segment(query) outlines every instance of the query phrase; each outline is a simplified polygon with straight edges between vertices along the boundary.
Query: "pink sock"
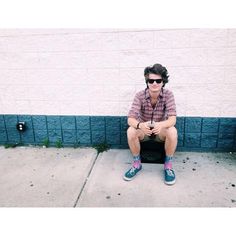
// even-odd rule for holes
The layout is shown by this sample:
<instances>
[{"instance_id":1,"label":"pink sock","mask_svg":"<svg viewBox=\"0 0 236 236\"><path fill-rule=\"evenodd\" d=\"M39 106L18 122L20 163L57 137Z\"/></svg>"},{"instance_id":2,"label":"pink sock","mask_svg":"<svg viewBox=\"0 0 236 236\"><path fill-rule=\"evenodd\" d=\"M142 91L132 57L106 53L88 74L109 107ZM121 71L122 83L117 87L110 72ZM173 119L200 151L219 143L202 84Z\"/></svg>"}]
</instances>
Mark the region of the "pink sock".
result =
<instances>
[{"instance_id":1,"label":"pink sock","mask_svg":"<svg viewBox=\"0 0 236 236\"><path fill-rule=\"evenodd\" d=\"M141 162L139 159L138 161L134 161L133 163L133 167L138 168L140 168Z\"/></svg>"},{"instance_id":2,"label":"pink sock","mask_svg":"<svg viewBox=\"0 0 236 236\"><path fill-rule=\"evenodd\" d=\"M165 162L164 165L164 169L172 169L172 157L166 156Z\"/></svg>"},{"instance_id":3,"label":"pink sock","mask_svg":"<svg viewBox=\"0 0 236 236\"><path fill-rule=\"evenodd\" d=\"M133 167L138 168L140 168L141 162L140 155L136 156L134 156L134 158Z\"/></svg>"}]
</instances>

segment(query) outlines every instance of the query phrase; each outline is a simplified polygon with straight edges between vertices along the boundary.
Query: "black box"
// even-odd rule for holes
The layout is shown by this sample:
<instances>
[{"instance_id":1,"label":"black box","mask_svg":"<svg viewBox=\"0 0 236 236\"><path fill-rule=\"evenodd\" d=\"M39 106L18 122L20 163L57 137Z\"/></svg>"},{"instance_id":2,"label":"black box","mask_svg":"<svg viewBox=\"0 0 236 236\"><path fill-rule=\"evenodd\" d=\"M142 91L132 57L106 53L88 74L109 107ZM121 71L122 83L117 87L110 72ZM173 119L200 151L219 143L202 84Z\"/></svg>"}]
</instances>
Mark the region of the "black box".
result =
<instances>
[{"instance_id":1,"label":"black box","mask_svg":"<svg viewBox=\"0 0 236 236\"><path fill-rule=\"evenodd\" d=\"M165 149L164 147L165 143L157 142L153 140L149 140L140 143L141 147L141 153L140 151L141 157L141 162L144 163L153 163L164 164L166 153L165 154Z\"/></svg>"}]
</instances>

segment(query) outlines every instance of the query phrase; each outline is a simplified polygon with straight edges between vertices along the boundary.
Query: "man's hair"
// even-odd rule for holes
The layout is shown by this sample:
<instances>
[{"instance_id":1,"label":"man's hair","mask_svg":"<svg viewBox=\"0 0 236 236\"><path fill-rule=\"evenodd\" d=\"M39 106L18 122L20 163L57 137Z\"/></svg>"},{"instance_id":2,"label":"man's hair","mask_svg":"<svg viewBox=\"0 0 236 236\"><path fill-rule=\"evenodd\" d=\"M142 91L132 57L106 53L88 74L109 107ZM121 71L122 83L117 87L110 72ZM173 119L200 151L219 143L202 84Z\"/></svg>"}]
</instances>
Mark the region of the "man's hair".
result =
<instances>
[{"instance_id":1,"label":"man's hair","mask_svg":"<svg viewBox=\"0 0 236 236\"><path fill-rule=\"evenodd\" d=\"M146 82L147 82L147 81L149 74L153 74L160 75L162 77L163 81L163 88L167 82L168 84L168 79L169 77L168 72L166 68L160 64L154 64L153 66L149 66L144 69L144 74Z\"/></svg>"}]
</instances>

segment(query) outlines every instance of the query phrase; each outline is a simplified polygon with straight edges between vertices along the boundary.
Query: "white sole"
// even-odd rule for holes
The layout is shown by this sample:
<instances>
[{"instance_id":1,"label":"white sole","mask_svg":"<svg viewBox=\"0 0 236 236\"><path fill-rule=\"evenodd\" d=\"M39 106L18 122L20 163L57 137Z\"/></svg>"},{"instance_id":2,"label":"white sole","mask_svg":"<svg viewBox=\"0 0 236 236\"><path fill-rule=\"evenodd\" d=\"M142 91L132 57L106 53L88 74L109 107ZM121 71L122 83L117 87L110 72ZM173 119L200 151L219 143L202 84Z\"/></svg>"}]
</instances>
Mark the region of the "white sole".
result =
<instances>
[{"instance_id":1,"label":"white sole","mask_svg":"<svg viewBox=\"0 0 236 236\"><path fill-rule=\"evenodd\" d=\"M175 184L176 180L173 181L169 182L171 181L168 182L164 181L166 185L171 185Z\"/></svg>"},{"instance_id":2,"label":"white sole","mask_svg":"<svg viewBox=\"0 0 236 236\"><path fill-rule=\"evenodd\" d=\"M124 176L123 175L123 179L126 181L130 181L134 179L137 175L139 175L142 170L142 168L135 176L131 178L128 178Z\"/></svg>"}]
</instances>

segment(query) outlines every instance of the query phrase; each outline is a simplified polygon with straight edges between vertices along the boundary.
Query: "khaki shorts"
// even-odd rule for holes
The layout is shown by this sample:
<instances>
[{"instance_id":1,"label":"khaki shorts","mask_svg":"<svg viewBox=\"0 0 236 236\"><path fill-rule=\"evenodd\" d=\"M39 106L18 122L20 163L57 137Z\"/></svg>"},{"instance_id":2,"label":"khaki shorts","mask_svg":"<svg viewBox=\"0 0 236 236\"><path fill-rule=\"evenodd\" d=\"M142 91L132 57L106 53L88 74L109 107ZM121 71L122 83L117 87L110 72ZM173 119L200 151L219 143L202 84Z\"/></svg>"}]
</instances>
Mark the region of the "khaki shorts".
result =
<instances>
[{"instance_id":1,"label":"khaki shorts","mask_svg":"<svg viewBox=\"0 0 236 236\"><path fill-rule=\"evenodd\" d=\"M155 140L154 141L163 143L166 141L161 140L159 136L160 135L156 135L156 137L154 138L149 137L151 136L145 135L143 140L140 141L143 142L151 140Z\"/></svg>"}]
</instances>

